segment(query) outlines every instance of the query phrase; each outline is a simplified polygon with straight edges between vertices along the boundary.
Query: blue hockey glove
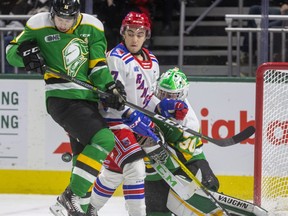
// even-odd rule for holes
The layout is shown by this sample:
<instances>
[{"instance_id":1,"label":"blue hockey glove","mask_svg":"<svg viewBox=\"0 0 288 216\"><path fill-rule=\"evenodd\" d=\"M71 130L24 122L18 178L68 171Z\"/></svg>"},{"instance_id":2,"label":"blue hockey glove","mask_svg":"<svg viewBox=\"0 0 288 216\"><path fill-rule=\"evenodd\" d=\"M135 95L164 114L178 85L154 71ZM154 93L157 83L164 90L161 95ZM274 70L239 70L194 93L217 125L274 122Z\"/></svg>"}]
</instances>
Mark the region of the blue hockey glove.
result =
<instances>
[{"instance_id":1,"label":"blue hockey glove","mask_svg":"<svg viewBox=\"0 0 288 216\"><path fill-rule=\"evenodd\" d=\"M183 120L185 117L188 111L188 107L186 103L184 101L172 99L164 98L165 99L161 100L157 107L156 112L167 118L173 117L174 118L177 120Z\"/></svg>"},{"instance_id":2,"label":"blue hockey glove","mask_svg":"<svg viewBox=\"0 0 288 216\"><path fill-rule=\"evenodd\" d=\"M124 123L130 127L134 132L142 136L145 136L150 137L156 141L157 143L159 140L159 138L153 133L154 124L149 117L146 116L142 113L136 110L132 112L128 118L123 117L123 123ZM125 116L128 111L128 110L122 115Z\"/></svg>"}]
</instances>

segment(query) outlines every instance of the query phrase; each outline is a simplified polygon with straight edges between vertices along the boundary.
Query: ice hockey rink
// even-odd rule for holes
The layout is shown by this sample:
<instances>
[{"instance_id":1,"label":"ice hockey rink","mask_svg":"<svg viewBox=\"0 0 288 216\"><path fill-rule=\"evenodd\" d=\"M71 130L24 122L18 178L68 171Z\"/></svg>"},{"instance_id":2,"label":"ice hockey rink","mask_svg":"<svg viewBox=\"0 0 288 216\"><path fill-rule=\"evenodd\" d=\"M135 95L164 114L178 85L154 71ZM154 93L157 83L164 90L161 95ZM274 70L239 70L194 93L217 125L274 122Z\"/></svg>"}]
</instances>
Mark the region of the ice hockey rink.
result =
<instances>
[{"instance_id":1,"label":"ice hockey rink","mask_svg":"<svg viewBox=\"0 0 288 216\"><path fill-rule=\"evenodd\" d=\"M0 216L54 216L49 210L49 206L54 204L57 196L55 195L40 195L6 194L0 194ZM99 212L99 216L128 216L126 209L125 211L124 197L112 197L104 207Z\"/></svg>"}]
</instances>

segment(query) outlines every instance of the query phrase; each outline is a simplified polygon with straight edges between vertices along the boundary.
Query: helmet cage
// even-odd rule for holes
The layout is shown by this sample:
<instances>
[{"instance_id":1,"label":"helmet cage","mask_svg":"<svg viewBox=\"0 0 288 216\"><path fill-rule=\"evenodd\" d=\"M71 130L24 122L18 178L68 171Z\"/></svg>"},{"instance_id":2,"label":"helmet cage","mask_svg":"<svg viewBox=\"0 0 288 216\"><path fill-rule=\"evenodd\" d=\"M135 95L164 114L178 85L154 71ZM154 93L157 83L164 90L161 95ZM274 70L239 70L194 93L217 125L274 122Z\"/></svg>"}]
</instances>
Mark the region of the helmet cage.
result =
<instances>
[{"instance_id":1,"label":"helmet cage","mask_svg":"<svg viewBox=\"0 0 288 216\"><path fill-rule=\"evenodd\" d=\"M156 90L156 96L161 100L165 98L169 98L181 100L185 100L188 95L189 85L189 83L185 74L177 68L173 68L175 69L170 69L163 74L161 76L158 82Z\"/></svg>"},{"instance_id":2,"label":"helmet cage","mask_svg":"<svg viewBox=\"0 0 288 216\"><path fill-rule=\"evenodd\" d=\"M163 88L159 86L158 86L156 90L156 97L160 99L161 100L165 98L174 99L183 100L181 101L185 100L188 95L188 86L182 89L177 90L173 90L171 91L167 89Z\"/></svg>"}]
</instances>

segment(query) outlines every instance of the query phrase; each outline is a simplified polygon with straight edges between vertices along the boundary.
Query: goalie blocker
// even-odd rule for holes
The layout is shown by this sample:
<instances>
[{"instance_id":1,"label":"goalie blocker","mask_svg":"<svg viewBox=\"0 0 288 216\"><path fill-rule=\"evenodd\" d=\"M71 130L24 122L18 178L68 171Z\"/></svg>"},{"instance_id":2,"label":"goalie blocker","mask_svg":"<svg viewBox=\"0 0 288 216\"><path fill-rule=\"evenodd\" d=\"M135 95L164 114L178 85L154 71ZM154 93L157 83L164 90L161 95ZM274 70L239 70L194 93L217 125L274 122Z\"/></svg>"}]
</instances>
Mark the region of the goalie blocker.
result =
<instances>
[{"instance_id":1,"label":"goalie blocker","mask_svg":"<svg viewBox=\"0 0 288 216\"><path fill-rule=\"evenodd\" d=\"M200 216L215 215L222 215L221 211L201 189L197 189L194 193L189 199L185 200L181 199L172 189L170 189L167 201L167 208L176 215L187 216L192 216L196 215ZM217 200L221 205L224 208L233 216L268 216L268 212L264 209L260 207L249 202L238 199L221 193L210 191L210 192ZM181 179L182 184L187 185L192 184L187 179L181 178L177 176L179 180Z\"/></svg>"}]
</instances>

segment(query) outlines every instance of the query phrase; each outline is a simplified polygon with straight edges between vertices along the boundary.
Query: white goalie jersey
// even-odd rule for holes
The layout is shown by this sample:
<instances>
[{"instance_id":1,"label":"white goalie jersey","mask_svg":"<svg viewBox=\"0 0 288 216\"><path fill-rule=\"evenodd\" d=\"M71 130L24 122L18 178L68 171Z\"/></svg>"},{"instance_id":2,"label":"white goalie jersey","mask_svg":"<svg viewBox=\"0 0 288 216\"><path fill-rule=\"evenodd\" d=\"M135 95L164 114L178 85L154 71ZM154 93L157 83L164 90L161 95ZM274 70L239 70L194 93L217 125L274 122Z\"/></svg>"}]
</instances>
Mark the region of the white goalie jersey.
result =
<instances>
[{"instance_id":1,"label":"white goalie jersey","mask_svg":"<svg viewBox=\"0 0 288 216\"><path fill-rule=\"evenodd\" d=\"M107 53L107 62L112 75L113 75L115 80L120 80L125 87L125 90L127 94L127 101L153 112L156 106L159 102L159 100L154 94L156 88L157 80L160 74L158 61L154 55L145 48L143 50L148 58L147 60L141 61L132 55L122 43L121 43L113 49ZM110 108L107 112L102 113L104 117L110 123L115 123L121 121L121 117L124 112L128 109L128 107L123 111L118 111Z\"/></svg>"}]
</instances>

